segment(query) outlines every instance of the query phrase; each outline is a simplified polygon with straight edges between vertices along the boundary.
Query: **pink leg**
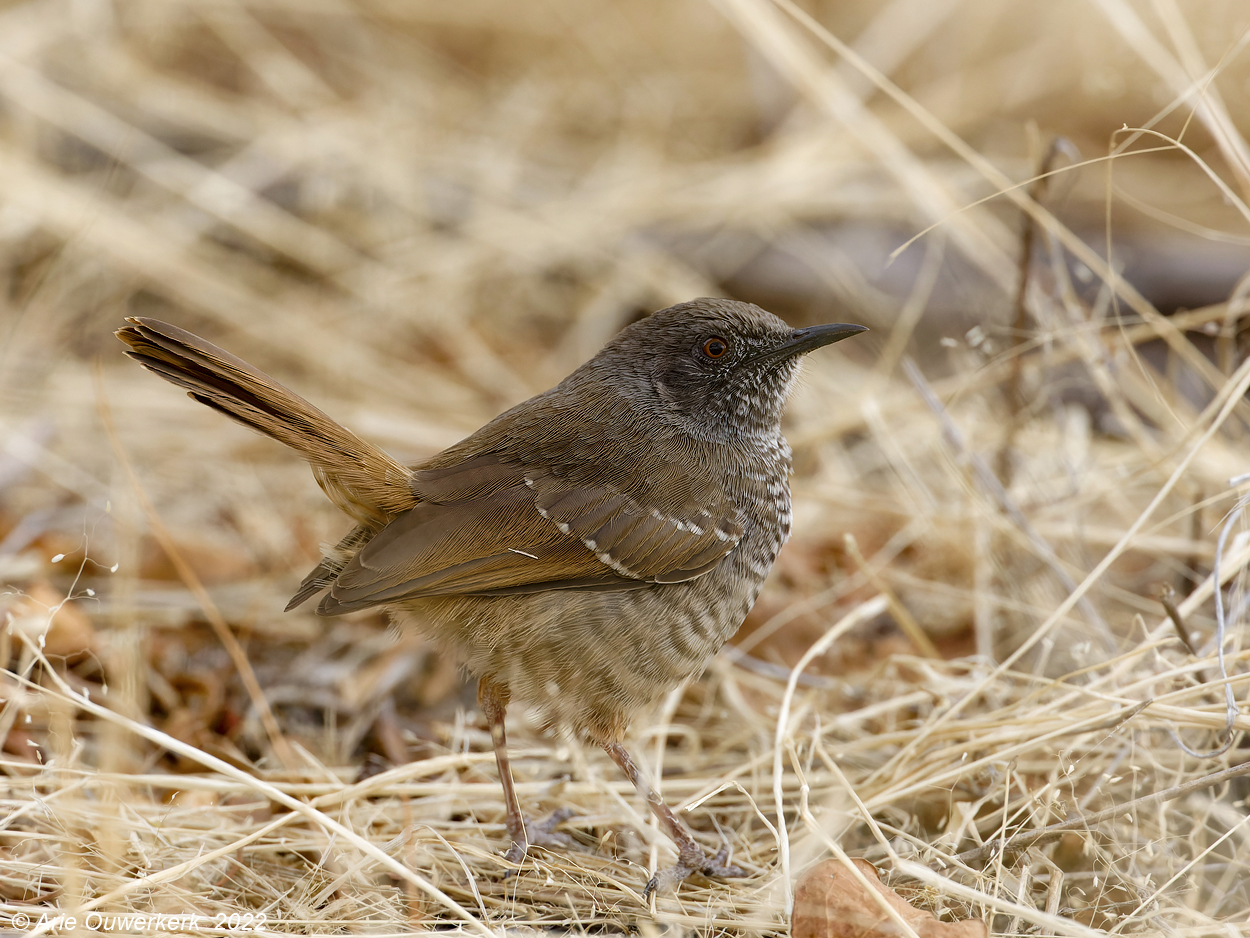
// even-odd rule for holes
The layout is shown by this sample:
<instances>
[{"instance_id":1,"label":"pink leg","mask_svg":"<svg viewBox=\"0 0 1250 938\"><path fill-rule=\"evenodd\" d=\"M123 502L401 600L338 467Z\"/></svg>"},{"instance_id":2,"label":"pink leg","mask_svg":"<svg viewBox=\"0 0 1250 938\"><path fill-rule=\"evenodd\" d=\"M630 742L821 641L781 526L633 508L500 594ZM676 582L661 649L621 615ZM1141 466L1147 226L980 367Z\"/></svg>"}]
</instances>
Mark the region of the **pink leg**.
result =
<instances>
[{"instance_id":1,"label":"pink leg","mask_svg":"<svg viewBox=\"0 0 1250 938\"><path fill-rule=\"evenodd\" d=\"M673 867L656 873L644 888L644 898L648 897L659 885L678 884L696 871L710 877L725 878L742 877L748 875L746 870L728 863L729 847L727 843L715 856L710 857L645 778L627 750L618 741L602 744L605 750L622 770L638 792L645 797L652 811L661 822L678 848L678 863Z\"/></svg>"},{"instance_id":2,"label":"pink leg","mask_svg":"<svg viewBox=\"0 0 1250 938\"><path fill-rule=\"evenodd\" d=\"M542 824L531 825L526 822L521 811L508 756L505 728L505 715L511 692L506 687L481 678L478 690L479 705L489 723L493 747L506 807L505 825L510 837L510 847L505 857L510 863L519 864L525 859L530 845L569 847L573 845L572 839L566 835L554 832L555 826L573 815L573 811L566 808L557 810Z\"/></svg>"}]
</instances>

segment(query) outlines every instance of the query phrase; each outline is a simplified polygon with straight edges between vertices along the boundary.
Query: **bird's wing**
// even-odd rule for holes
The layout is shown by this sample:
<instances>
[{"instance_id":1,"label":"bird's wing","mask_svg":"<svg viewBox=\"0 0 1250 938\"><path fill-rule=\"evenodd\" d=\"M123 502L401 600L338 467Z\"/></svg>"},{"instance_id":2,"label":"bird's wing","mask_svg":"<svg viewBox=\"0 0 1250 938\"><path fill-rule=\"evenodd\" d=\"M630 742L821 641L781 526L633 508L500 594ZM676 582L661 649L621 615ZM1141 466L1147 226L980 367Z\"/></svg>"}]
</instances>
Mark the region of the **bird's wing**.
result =
<instances>
[{"instance_id":1,"label":"bird's wing","mask_svg":"<svg viewBox=\"0 0 1250 938\"><path fill-rule=\"evenodd\" d=\"M453 595L494 595L555 589L622 590L687 580L709 571L736 545L742 534L741 520L733 506L714 505L718 512L695 506L677 516L644 507L613 486L578 485L486 456L477 456L450 467L414 472L414 488L423 501L388 524L343 568L318 611L331 615L407 598Z\"/></svg>"},{"instance_id":2,"label":"bird's wing","mask_svg":"<svg viewBox=\"0 0 1250 938\"><path fill-rule=\"evenodd\" d=\"M742 514L727 499L659 508L643 505L612 485L574 485L552 475L533 475L525 483L535 492L535 510L564 534L581 542L600 562L621 576L657 583L672 583L691 579L711 569L736 546L743 533Z\"/></svg>"}]
</instances>

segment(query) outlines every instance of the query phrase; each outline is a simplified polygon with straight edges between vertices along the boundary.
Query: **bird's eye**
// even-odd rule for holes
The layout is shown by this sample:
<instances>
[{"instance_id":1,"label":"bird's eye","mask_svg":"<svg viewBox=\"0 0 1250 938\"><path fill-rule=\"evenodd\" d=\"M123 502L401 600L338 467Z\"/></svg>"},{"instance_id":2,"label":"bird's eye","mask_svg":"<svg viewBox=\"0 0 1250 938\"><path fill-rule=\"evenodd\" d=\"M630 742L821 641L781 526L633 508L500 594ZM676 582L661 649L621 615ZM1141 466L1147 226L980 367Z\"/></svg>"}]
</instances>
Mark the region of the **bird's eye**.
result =
<instances>
[{"instance_id":1,"label":"bird's eye","mask_svg":"<svg viewBox=\"0 0 1250 938\"><path fill-rule=\"evenodd\" d=\"M728 341L718 336L709 337L703 344L702 349L703 354L709 358L718 359L724 356L729 350L729 345Z\"/></svg>"}]
</instances>

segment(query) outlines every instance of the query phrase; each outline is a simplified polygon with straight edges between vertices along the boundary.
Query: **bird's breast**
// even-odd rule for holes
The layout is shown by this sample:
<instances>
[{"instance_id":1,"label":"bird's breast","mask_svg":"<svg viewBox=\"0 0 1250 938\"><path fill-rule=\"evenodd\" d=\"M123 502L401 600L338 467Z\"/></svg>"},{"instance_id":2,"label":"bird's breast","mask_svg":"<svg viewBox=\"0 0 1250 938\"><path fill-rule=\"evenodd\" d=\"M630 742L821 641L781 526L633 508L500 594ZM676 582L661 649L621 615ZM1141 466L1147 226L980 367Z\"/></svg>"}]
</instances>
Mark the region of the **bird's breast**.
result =
<instances>
[{"instance_id":1,"label":"bird's breast","mask_svg":"<svg viewBox=\"0 0 1250 938\"><path fill-rule=\"evenodd\" d=\"M792 519L789 479L793 455L785 439L778 435L760 443L750 459L745 460L734 478L726 481L734 492L735 499L747 520L744 535L735 554L737 573L755 586L750 596L753 603L781 548L789 538Z\"/></svg>"}]
</instances>

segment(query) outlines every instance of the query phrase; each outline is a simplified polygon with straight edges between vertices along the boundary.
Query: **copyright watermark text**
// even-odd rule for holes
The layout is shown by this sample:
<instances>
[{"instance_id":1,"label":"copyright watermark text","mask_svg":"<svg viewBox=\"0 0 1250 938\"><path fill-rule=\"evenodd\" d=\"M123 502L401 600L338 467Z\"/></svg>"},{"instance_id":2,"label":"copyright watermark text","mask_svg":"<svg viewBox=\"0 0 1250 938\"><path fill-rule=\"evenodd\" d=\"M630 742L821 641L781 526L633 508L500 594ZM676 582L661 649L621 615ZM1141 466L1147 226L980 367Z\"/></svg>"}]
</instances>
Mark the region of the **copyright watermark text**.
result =
<instances>
[{"instance_id":1,"label":"copyright watermark text","mask_svg":"<svg viewBox=\"0 0 1250 938\"><path fill-rule=\"evenodd\" d=\"M194 913L120 913L92 911L73 915L56 912L20 912L0 913L0 928L7 926L14 931L38 931L44 933L55 934L81 929L98 932L129 934L141 931L154 932L185 932L203 929L249 932L264 928L267 923L267 914L263 912L233 913L221 913L211 916Z\"/></svg>"}]
</instances>

